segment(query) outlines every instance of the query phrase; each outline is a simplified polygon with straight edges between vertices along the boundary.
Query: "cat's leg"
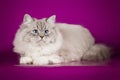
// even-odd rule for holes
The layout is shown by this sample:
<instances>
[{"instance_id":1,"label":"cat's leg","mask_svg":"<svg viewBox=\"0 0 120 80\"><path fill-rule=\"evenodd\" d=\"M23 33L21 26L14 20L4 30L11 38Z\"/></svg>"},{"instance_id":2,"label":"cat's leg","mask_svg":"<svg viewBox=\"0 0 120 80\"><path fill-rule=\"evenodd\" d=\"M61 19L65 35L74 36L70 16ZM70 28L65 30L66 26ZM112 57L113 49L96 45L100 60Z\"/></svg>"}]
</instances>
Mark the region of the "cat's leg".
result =
<instances>
[{"instance_id":1,"label":"cat's leg","mask_svg":"<svg viewBox=\"0 0 120 80\"><path fill-rule=\"evenodd\" d=\"M49 58L49 64L50 64L62 63L63 62L63 58L58 55L54 55L56 54L49 56L48 60Z\"/></svg>"},{"instance_id":2,"label":"cat's leg","mask_svg":"<svg viewBox=\"0 0 120 80\"><path fill-rule=\"evenodd\" d=\"M48 58L47 56L42 56L40 57L34 57L33 60L33 64L36 65L45 65L49 63Z\"/></svg>"},{"instance_id":3,"label":"cat's leg","mask_svg":"<svg viewBox=\"0 0 120 80\"><path fill-rule=\"evenodd\" d=\"M110 56L110 52L109 51L110 49L104 45L100 44L95 44L94 46L89 49L86 53L84 53L81 60L84 61L92 61L90 62L94 61L92 62L101 61L108 60Z\"/></svg>"},{"instance_id":4,"label":"cat's leg","mask_svg":"<svg viewBox=\"0 0 120 80\"><path fill-rule=\"evenodd\" d=\"M48 56L35 57L37 58L34 57L33 60L33 64L36 65L45 65L50 64L61 63L63 61L61 57L57 55L52 55Z\"/></svg>"},{"instance_id":5,"label":"cat's leg","mask_svg":"<svg viewBox=\"0 0 120 80\"><path fill-rule=\"evenodd\" d=\"M30 57L21 57L20 60L20 64L32 64L32 58Z\"/></svg>"},{"instance_id":6,"label":"cat's leg","mask_svg":"<svg viewBox=\"0 0 120 80\"><path fill-rule=\"evenodd\" d=\"M76 54L77 52L78 51L74 52L68 49L61 49L58 54L62 59L63 63L66 63L79 60L79 55Z\"/></svg>"}]
</instances>

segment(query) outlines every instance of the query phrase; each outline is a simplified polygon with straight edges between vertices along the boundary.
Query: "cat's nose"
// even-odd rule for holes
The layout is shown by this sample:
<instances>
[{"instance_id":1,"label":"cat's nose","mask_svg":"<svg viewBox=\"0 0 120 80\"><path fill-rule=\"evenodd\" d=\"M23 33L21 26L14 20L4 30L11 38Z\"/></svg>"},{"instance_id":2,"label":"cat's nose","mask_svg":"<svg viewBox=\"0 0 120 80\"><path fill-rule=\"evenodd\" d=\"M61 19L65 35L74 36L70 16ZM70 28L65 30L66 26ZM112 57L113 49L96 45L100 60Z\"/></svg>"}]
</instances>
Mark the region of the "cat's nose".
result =
<instances>
[{"instance_id":1,"label":"cat's nose","mask_svg":"<svg viewBox=\"0 0 120 80\"><path fill-rule=\"evenodd\" d=\"M40 36L42 38L45 36Z\"/></svg>"}]
</instances>

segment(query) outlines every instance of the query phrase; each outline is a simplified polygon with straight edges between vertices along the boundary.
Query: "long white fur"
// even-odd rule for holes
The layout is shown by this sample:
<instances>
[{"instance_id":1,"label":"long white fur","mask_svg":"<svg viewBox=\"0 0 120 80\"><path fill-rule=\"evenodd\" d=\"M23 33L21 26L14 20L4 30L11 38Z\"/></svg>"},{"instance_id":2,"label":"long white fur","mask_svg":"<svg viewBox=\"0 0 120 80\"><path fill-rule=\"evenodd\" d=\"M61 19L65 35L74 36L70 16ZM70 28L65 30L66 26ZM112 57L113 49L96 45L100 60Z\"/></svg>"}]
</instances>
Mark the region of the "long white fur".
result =
<instances>
[{"instance_id":1,"label":"long white fur","mask_svg":"<svg viewBox=\"0 0 120 80\"><path fill-rule=\"evenodd\" d=\"M26 32L26 29L23 29L21 32L21 27L25 26L26 25L35 25L35 23L29 24L30 23L30 15L27 14L28 18L29 18L28 20L29 22L26 22L24 21L20 27L17 32L13 43L14 47L14 52L15 52L21 55L20 62L22 64L33 63L35 65L42 65L52 63L61 63L73 61L75 60L80 61L83 56L83 55L88 54L86 55L96 55L96 52L99 56L99 59L102 59L102 56L100 56L102 50L102 54L108 54L109 50L107 47L102 44L95 44L95 41L93 37L87 28L84 27L80 25L69 24L63 23L55 23L54 25L56 29L57 33L55 34L57 34L56 38L56 42L48 45L39 46L35 43L34 42L32 43L23 41L23 38ZM53 22L55 21L51 21L49 22ZM55 18L55 17L56 16L52 17ZM27 19L25 19L26 21L27 21ZM45 19L40 19L43 20ZM93 56L95 57L97 56Z\"/></svg>"}]
</instances>

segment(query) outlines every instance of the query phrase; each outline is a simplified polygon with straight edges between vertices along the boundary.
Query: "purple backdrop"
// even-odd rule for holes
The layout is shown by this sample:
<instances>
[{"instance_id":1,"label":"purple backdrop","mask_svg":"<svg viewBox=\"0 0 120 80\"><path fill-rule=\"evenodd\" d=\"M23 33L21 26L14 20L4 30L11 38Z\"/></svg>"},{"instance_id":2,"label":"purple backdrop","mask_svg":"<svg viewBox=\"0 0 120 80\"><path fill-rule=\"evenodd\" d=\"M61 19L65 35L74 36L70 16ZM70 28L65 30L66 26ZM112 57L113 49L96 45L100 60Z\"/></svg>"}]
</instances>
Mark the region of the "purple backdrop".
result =
<instances>
[{"instance_id":1,"label":"purple backdrop","mask_svg":"<svg viewBox=\"0 0 120 80\"><path fill-rule=\"evenodd\" d=\"M96 80L107 79L116 80L117 78L120 79L119 74L117 74L117 70L120 71L120 69L119 68L115 69L112 68L111 65L115 67L119 65L119 58L120 36L120 1L118 0L58 0L8 0L0 0L0 38L1 36L0 43L0 65L1 63L0 72L0 80L15 79L19 78L19 80L24 78L30 80L34 79L36 80L53 78L55 75L55 79L57 79L61 74L61 78L58 79L94 79ZM57 22L71 23L74 24L80 24L88 28L94 36L96 38L96 42L100 42L105 43L113 48L113 49L116 54L116 57L114 54L115 60L111 61L112 63L107 68L105 67L97 68L99 67L71 67L51 68L44 68L34 67L30 68L24 67L26 68L21 67L7 66L2 67L3 64L17 64L18 62L18 56L12 52L12 48L13 48L12 44L15 33L22 21L24 13L27 13L34 17L39 18L48 17L54 14L57 15ZM47 76L44 78L45 74ZM14 77L14 75L16 76L18 77ZM111 74L114 73L114 75ZM9 76L7 77L4 76Z\"/></svg>"}]
</instances>

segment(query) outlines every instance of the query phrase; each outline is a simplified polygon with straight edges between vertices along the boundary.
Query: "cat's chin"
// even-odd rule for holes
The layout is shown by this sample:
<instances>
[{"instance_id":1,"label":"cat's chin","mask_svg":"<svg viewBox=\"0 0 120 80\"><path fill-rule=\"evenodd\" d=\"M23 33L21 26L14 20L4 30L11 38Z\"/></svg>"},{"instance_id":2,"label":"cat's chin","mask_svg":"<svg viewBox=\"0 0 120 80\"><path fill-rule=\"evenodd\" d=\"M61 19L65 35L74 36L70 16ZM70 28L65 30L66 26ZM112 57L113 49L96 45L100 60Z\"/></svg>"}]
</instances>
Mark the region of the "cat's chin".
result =
<instances>
[{"instance_id":1,"label":"cat's chin","mask_svg":"<svg viewBox=\"0 0 120 80\"><path fill-rule=\"evenodd\" d=\"M43 46L47 44L51 44L53 42L48 42L44 40L40 40L36 42L38 45Z\"/></svg>"},{"instance_id":2,"label":"cat's chin","mask_svg":"<svg viewBox=\"0 0 120 80\"><path fill-rule=\"evenodd\" d=\"M40 43L45 43L45 41L43 40L40 40L36 42Z\"/></svg>"}]
</instances>

